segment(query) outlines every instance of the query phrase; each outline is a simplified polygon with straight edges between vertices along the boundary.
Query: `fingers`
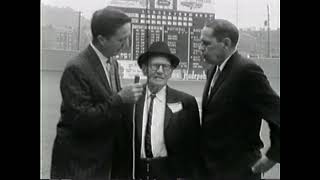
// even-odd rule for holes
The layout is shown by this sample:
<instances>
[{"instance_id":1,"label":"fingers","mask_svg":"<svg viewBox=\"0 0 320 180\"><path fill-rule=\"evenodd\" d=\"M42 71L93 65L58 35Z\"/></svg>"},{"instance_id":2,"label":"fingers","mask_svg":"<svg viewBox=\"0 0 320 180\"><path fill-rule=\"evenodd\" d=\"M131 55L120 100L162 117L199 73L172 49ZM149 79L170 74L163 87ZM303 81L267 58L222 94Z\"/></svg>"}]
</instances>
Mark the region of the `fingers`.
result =
<instances>
[{"instance_id":1,"label":"fingers","mask_svg":"<svg viewBox=\"0 0 320 180\"><path fill-rule=\"evenodd\" d=\"M252 168L251 168L253 173L262 173L266 172L272 168L276 163L275 162L270 160L267 158L262 158L258 160Z\"/></svg>"},{"instance_id":2,"label":"fingers","mask_svg":"<svg viewBox=\"0 0 320 180\"><path fill-rule=\"evenodd\" d=\"M143 88L141 84L134 84L132 91L133 95L133 101L136 102L137 102L142 94L143 90Z\"/></svg>"},{"instance_id":3,"label":"fingers","mask_svg":"<svg viewBox=\"0 0 320 180\"><path fill-rule=\"evenodd\" d=\"M143 85L141 83L137 83L135 84L131 84L127 86L125 86L120 92L119 91L120 95L124 101L130 103L134 103L138 101L141 96L143 92Z\"/></svg>"},{"instance_id":4,"label":"fingers","mask_svg":"<svg viewBox=\"0 0 320 180\"><path fill-rule=\"evenodd\" d=\"M133 94L133 102L137 102L141 96L142 95L142 91L141 91L138 89L137 88Z\"/></svg>"}]
</instances>

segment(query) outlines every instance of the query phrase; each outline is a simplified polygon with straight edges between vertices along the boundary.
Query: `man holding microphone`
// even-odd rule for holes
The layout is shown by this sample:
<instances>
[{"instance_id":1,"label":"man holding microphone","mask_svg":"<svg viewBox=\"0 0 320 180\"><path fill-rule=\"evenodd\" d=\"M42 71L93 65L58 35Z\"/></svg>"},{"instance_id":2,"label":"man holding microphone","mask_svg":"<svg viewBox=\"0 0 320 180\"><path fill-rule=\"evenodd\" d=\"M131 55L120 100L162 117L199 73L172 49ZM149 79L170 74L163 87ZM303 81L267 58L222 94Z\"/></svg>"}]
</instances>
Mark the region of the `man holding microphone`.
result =
<instances>
[{"instance_id":1,"label":"man holding microphone","mask_svg":"<svg viewBox=\"0 0 320 180\"><path fill-rule=\"evenodd\" d=\"M128 39L131 33L131 19L121 11L113 9L107 7L94 13L91 21L92 41L89 46L75 57L69 61L63 73L60 83L60 87L62 99L61 110L61 116L57 126L57 134L53 146L51 170L51 178L55 179L66 178L77 180L103 180L115 178L131 179L132 163L131 150L132 106L139 98L142 94L142 85L138 83L129 85L122 88L120 86L120 80L118 72L118 62L112 57L118 54L124 47L128 46Z\"/></svg>"}]
</instances>

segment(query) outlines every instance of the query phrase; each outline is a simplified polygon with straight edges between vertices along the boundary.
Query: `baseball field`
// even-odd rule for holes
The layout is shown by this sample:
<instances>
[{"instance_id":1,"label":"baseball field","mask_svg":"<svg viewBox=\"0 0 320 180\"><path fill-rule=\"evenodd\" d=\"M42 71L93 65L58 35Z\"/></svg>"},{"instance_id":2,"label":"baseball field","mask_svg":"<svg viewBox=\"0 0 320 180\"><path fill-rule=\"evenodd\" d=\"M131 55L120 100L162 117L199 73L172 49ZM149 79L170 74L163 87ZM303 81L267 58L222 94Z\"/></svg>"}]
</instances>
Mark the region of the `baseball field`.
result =
<instances>
[{"instance_id":1,"label":"baseball field","mask_svg":"<svg viewBox=\"0 0 320 180\"><path fill-rule=\"evenodd\" d=\"M40 178L49 178L50 172L51 153L52 149L53 142L56 134L56 125L58 121L60 113L60 109L61 97L59 87L59 81L63 71L55 71L41 70L41 136L41 155ZM169 86L188 93L196 97L200 108L201 102L201 98L204 85L206 81L170 81ZM266 151L270 145L269 139L268 138L269 134L269 130L267 125L264 121L262 125L261 137L265 144L265 146L261 151ZM264 178L280 179L280 166L278 163L273 169L264 175ZM271 84L278 94L280 95L280 77L268 77ZM122 80L122 84L130 83L133 80Z\"/></svg>"}]
</instances>

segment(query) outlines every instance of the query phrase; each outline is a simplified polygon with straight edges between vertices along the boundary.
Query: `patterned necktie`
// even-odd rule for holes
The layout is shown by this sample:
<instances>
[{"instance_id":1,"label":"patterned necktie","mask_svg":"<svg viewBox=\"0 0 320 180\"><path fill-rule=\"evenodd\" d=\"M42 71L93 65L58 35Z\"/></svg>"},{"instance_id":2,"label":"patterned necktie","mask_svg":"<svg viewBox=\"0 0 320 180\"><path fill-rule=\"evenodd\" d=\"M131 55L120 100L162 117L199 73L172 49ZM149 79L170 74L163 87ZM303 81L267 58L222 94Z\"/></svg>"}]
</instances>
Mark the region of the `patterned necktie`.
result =
<instances>
[{"instance_id":1,"label":"patterned necktie","mask_svg":"<svg viewBox=\"0 0 320 180\"><path fill-rule=\"evenodd\" d=\"M152 152L151 139L151 127L152 121L153 105L154 99L156 95L154 94L152 94L150 95L151 99L150 106L148 111L147 122L145 137L145 153L147 158L152 158L153 156Z\"/></svg>"},{"instance_id":2,"label":"patterned necktie","mask_svg":"<svg viewBox=\"0 0 320 180\"><path fill-rule=\"evenodd\" d=\"M213 90L214 85L216 82L221 72L219 66L218 67L217 65L216 70L211 82L208 94L208 100L211 94L212 88Z\"/></svg>"},{"instance_id":3,"label":"patterned necktie","mask_svg":"<svg viewBox=\"0 0 320 180\"><path fill-rule=\"evenodd\" d=\"M111 59L108 59L106 64L107 70L107 74L108 72L110 82L109 84L113 92L117 92L117 88L116 81L115 73L114 62L113 64Z\"/></svg>"}]
</instances>

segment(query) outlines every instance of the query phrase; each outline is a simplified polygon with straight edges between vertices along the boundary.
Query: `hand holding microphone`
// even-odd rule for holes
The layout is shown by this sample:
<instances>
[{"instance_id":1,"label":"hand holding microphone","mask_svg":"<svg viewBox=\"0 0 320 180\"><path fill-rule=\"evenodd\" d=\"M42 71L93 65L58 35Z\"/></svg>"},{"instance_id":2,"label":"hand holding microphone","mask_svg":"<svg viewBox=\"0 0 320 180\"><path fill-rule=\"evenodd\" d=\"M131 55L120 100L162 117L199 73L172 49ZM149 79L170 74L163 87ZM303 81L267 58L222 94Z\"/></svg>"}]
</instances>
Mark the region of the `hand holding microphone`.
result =
<instances>
[{"instance_id":1,"label":"hand holding microphone","mask_svg":"<svg viewBox=\"0 0 320 180\"><path fill-rule=\"evenodd\" d=\"M141 95L142 95L143 87L141 83L139 83L140 78L137 74L134 79L134 84L126 85L128 86L123 87L121 91L118 93L122 99L125 103L133 103L137 102Z\"/></svg>"}]
</instances>

